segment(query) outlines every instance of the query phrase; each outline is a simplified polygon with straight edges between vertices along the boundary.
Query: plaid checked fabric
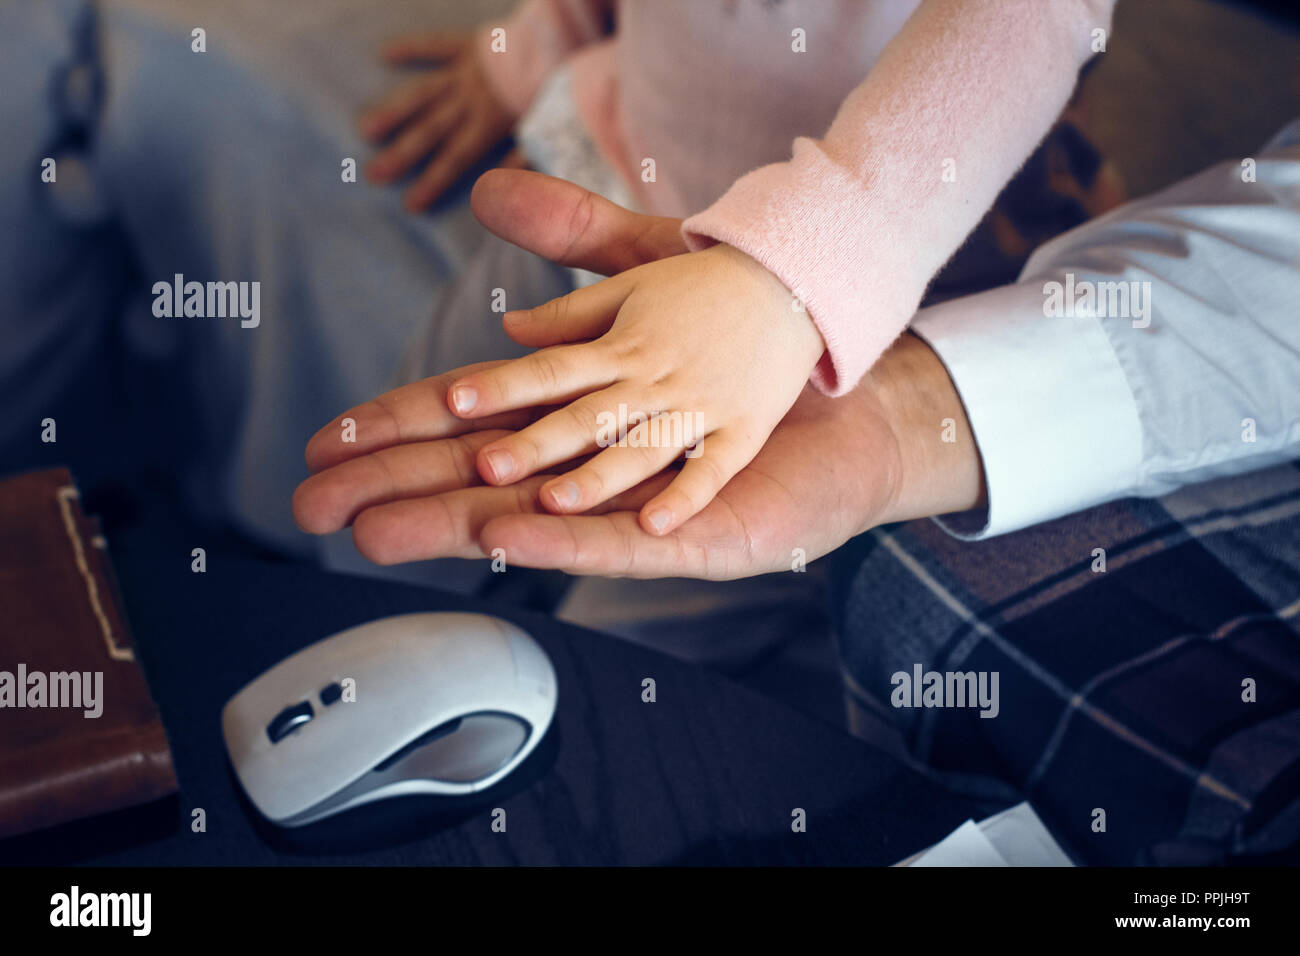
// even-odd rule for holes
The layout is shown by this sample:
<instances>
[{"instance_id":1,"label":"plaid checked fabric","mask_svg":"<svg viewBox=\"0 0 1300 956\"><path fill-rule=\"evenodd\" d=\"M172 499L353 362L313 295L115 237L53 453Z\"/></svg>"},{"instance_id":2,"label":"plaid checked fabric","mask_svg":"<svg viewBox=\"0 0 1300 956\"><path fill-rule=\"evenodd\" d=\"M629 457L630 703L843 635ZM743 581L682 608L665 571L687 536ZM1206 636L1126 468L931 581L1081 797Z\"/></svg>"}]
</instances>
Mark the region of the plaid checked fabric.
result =
<instances>
[{"instance_id":1,"label":"plaid checked fabric","mask_svg":"<svg viewBox=\"0 0 1300 956\"><path fill-rule=\"evenodd\" d=\"M1013 534L972 543L955 540L929 520L877 529L850 542L834 559L835 621L854 731L887 724L903 754L960 790L999 800L1028 799L1075 861L1090 864L1194 865L1221 862L1300 862L1300 462L1192 487L1162 499L1121 501ZM984 719L976 707L894 707L891 675L917 666L939 672L998 672L998 716Z\"/></svg>"}]
</instances>

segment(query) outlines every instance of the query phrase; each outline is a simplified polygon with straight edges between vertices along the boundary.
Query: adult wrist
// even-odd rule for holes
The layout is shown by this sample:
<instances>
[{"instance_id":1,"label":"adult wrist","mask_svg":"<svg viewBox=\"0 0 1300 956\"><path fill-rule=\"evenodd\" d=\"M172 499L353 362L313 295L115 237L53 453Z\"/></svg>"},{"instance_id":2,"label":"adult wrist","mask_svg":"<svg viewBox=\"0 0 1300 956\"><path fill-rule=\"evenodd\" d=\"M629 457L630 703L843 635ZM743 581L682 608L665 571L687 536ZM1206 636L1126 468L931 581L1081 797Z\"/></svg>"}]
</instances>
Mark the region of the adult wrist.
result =
<instances>
[{"instance_id":1,"label":"adult wrist","mask_svg":"<svg viewBox=\"0 0 1300 956\"><path fill-rule=\"evenodd\" d=\"M900 336L876 363L864 385L875 389L898 445L899 466L893 494L878 524L966 511L984 506L986 491L981 459L964 405L943 362L925 341L909 331Z\"/></svg>"}]
</instances>

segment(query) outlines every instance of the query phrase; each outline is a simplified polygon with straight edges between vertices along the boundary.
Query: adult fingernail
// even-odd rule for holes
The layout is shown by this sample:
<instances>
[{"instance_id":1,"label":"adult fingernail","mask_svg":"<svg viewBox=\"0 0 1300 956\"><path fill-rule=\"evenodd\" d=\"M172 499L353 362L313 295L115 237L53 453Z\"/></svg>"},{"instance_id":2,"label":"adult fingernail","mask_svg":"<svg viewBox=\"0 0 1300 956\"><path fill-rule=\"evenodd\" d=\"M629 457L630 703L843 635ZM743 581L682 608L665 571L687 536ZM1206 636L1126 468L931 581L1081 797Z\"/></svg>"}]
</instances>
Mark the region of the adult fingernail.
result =
<instances>
[{"instance_id":1,"label":"adult fingernail","mask_svg":"<svg viewBox=\"0 0 1300 956\"><path fill-rule=\"evenodd\" d=\"M657 533L662 533L667 526L671 517L669 512L658 508L647 517L651 525Z\"/></svg>"},{"instance_id":2,"label":"adult fingernail","mask_svg":"<svg viewBox=\"0 0 1300 956\"><path fill-rule=\"evenodd\" d=\"M453 407L457 414L465 414L473 410L477 402L477 391L471 386L457 386L452 391L452 399Z\"/></svg>"},{"instance_id":3,"label":"adult fingernail","mask_svg":"<svg viewBox=\"0 0 1300 956\"><path fill-rule=\"evenodd\" d=\"M576 505L579 499L579 489L575 482L566 480L550 488L550 494L555 504L562 508L570 508Z\"/></svg>"},{"instance_id":4,"label":"adult fingernail","mask_svg":"<svg viewBox=\"0 0 1300 956\"><path fill-rule=\"evenodd\" d=\"M495 450L487 454L487 464L494 477L498 482L506 479L513 473L515 466L513 459L509 452L502 450Z\"/></svg>"}]
</instances>

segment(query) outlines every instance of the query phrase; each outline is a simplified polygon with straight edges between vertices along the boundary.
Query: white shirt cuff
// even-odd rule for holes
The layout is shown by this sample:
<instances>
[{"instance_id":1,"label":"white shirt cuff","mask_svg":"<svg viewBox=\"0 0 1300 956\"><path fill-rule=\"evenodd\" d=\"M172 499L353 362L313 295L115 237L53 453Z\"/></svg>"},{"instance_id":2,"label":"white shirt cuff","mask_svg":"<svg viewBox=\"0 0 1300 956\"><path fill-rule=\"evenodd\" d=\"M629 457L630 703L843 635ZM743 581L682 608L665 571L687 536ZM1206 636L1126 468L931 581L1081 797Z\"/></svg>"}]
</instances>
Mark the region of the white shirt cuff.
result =
<instances>
[{"instance_id":1,"label":"white shirt cuff","mask_svg":"<svg viewBox=\"0 0 1300 956\"><path fill-rule=\"evenodd\" d=\"M1121 497L1137 486L1143 457L1143 438L1138 409L1125 374L1097 317L1045 317L1043 284L1053 276L1039 276L1032 280L949 301L920 311L910 327L932 347L946 367L963 402L984 464L988 509L936 519L951 535L971 541L1013 531Z\"/></svg>"}]
</instances>

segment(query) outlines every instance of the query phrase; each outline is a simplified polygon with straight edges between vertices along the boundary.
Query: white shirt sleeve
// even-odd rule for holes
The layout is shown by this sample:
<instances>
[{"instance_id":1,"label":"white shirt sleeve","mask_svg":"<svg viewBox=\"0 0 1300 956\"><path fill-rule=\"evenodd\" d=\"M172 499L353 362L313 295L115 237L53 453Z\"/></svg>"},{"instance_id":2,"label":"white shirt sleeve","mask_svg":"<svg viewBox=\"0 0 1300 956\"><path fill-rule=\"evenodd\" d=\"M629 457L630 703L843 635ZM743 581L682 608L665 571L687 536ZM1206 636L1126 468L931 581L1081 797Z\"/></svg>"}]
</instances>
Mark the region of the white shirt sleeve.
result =
<instances>
[{"instance_id":1,"label":"white shirt sleeve","mask_svg":"<svg viewBox=\"0 0 1300 956\"><path fill-rule=\"evenodd\" d=\"M942 359L965 406L983 461L988 494L987 509L938 519L948 531L967 540L995 536L1122 497L1164 495L1183 485L1253 470L1300 456L1300 119L1284 129L1258 155L1225 162L1142 200L1134 201L1048 242L1030 257L1017 283L922 310L911 325Z\"/></svg>"}]
</instances>

